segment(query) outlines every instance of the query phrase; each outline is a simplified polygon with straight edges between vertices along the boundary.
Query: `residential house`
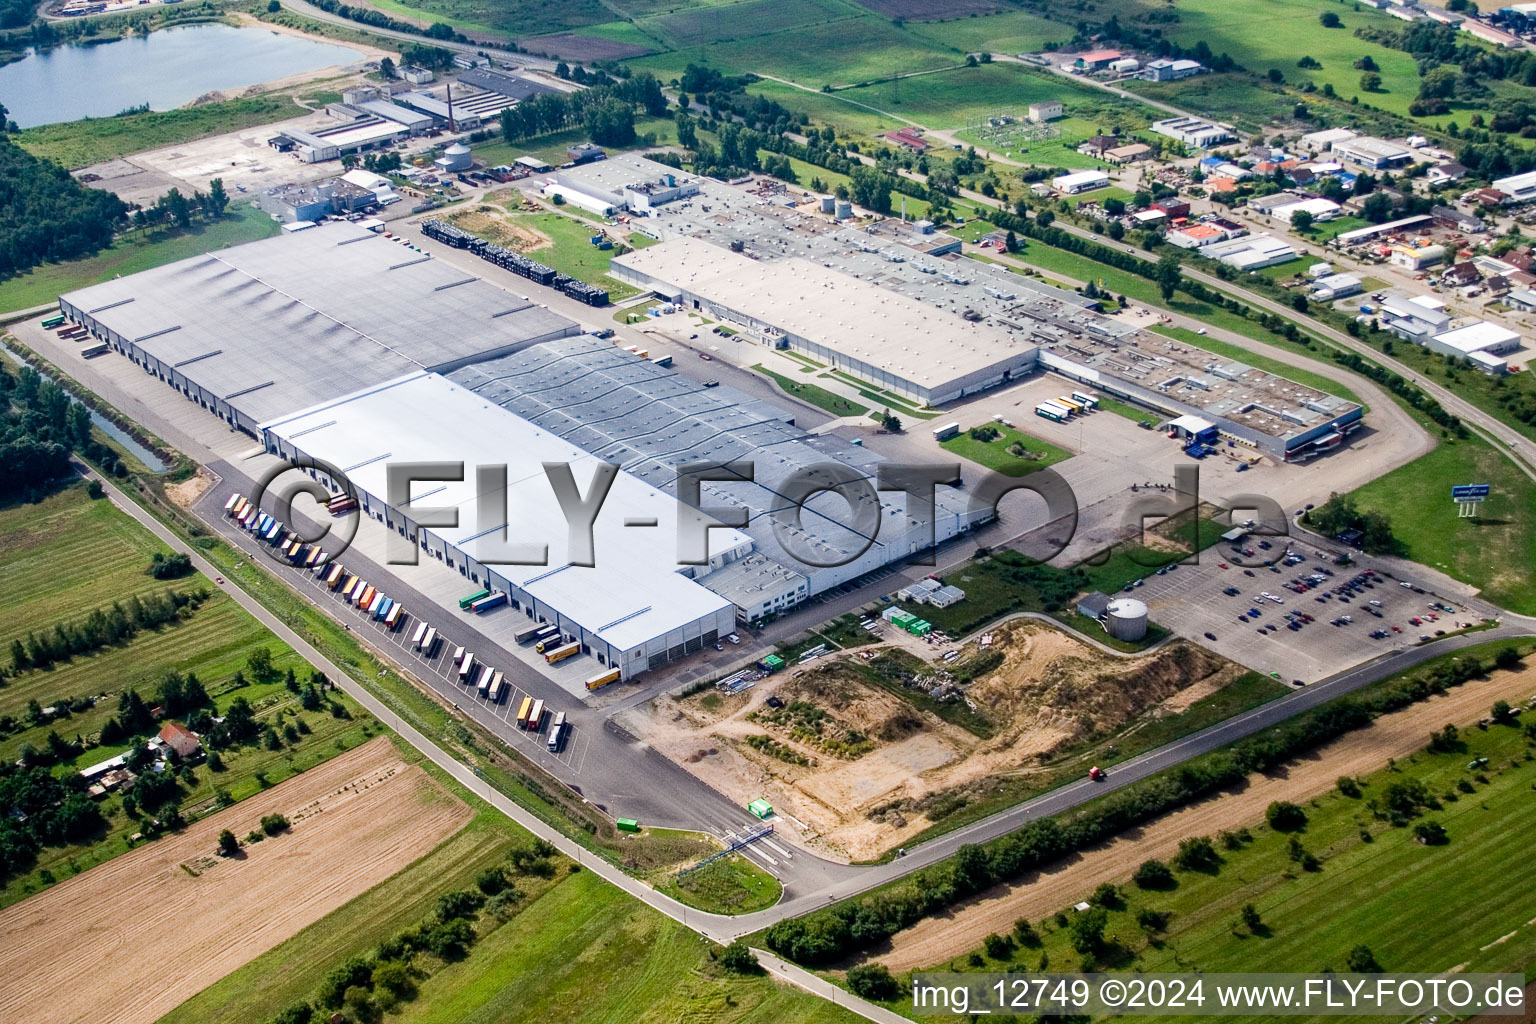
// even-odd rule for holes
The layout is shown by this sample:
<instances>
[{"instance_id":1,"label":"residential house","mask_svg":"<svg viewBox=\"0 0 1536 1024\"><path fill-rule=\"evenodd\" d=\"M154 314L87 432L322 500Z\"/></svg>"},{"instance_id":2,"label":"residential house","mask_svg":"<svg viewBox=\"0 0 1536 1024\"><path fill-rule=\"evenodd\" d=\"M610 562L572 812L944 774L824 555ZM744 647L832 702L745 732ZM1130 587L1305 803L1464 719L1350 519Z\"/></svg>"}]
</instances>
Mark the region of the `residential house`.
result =
<instances>
[{"instance_id":1,"label":"residential house","mask_svg":"<svg viewBox=\"0 0 1536 1024\"><path fill-rule=\"evenodd\" d=\"M196 735L182 724L172 721L164 724L157 736L171 752L184 761L192 760L202 752L201 742Z\"/></svg>"},{"instance_id":2,"label":"residential house","mask_svg":"<svg viewBox=\"0 0 1536 1024\"><path fill-rule=\"evenodd\" d=\"M1468 260L1450 265L1440 276L1440 283L1445 286L1459 288L1468 287L1481 282L1481 275L1475 265Z\"/></svg>"}]
</instances>

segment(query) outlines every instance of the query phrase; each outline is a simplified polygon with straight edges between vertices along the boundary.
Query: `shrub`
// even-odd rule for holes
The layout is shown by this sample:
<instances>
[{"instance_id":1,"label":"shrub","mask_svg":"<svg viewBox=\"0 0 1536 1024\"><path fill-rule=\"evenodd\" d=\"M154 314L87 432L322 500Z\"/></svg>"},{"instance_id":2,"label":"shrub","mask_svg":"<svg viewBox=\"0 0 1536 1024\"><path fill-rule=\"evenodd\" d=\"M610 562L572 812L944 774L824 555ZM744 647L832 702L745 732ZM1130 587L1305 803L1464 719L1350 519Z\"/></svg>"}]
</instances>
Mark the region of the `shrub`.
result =
<instances>
[{"instance_id":1,"label":"shrub","mask_svg":"<svg viewBox=\"0 0 1536 1024\"><path fill-rule=\"evenodd\" d=\"M1041 941L1035 929L1027 919L1022 918L1014 921L1013 933L1016 940L1020 945L1035 947L1041 945Z\"/></svg>"},{"instance_id":2,"label":"shrub","mask_svg":"<svg viewBox=\"0 0 1536 1024\"><path fill-rule=\"evenodd\" d=\"M1089 902L1097 906L1110 910L1116 910L1124 906L1123 900L1117 887L1110 883L1102 883L1095 890Z\"/></svg>"},{"instance_id":3,"label":"shrub","mask_svg":"<svg viewBox=\"0 0 1536 1024\"><path fill-rule=\"evenodd\" d=\"M1108 923L1108 914L1103 908L1094 907L1076 914L1069 926L1070 937L1073 948L1078 952L1084 954L1094 954L1103 944L1103 933Z\"/></svg>"},{"instance_id":4,"label":"shrub","mask_svg":"<svg viewBox=\"0 0 1536 1024\"><path fill-rule=\"evenodd\" d=\"M1349 970L1356 973L1381 973L1383 969L1376 959L1371 949L1364 945L1358 945L1349 952L1346 962Z\"/></svg>"},{"instance_id":5,"label":"shrub","mask_svg":"<svg viewBox=\"0 0 1536 1024\"><path fill-rule=\"evenodd\" d=\"M504 871L499 866L490 866L476 876L475 883L480 892L489 897L496 895L504 890L507 883Z\"/></svg>"},{"instance_id":6,"label":"shrub","mask_svg":"<svg viewBox=\"0 0 1536 1024\"><path fill-rule=\"evenodd\" d=\"M274 813L261 817L260 824L262 831L269 836L274 836L289 829L290 824L287 818L281 813Z\"/></svg>"},{"instance_id":7,"label":"shrub","mask_svg":"<svg viewBox=\"0 0 1536 1024\"><path fill-rule=\"evenodd\" d=\"M1202 836L1182 840L1174 860L1174 866L1185 871L1212 871L1219 865L1220 859L1210 839Z\"/></svg>"},{"instance_id":8,"label":"shrub","mask_svg":"<svg viewBox=\"0 0 1536 1024\"><path fill-rule=\"evenodd\" d=\"M1145 931L1149 933L1157 933L1165 931L1172 912L1156 910L1149 908L1144 908L1137 913L1137 923Z\"/></svg>"},{"instance_id":9,"label":"shrub","mask_svg":"<svg viewBox=\"0 0 1536 1024\"><path fill-rule=\"evenodd\" d=\"M737 974L756 974L762 971L757 959L748 946L742 940L736 940L722 950L717 960L723 968Z\"/></svg>"},{"instance_id":10,"label":"shrub","mask_svg":"<svg viewBox=\"0 0 1536 1024\"><path fill-rule=\"evenodd\" d=\"M1416 825L1414 831L1417 840L1425 845L1445 845L1448 841L1448 835L1444 827L1437 821L1426 821Z\"/></svg>"},{"instance_id":11,"label":"shrub","mask_svg":"<svg viewBox=\"0 0 1536 1024\"><path fill-rule=\"evenodd\" d=\"M1283 832L1299 830L1307 824L1307 815L1301 807L1289 801L1275 801L1270 804L1266 812L1266 820L1272 829Z\"/></svg>"},{"instance_id":12,"label":"shrub","mask_svg":"<svg viewBox=\"0 0 1536 1024\"><path fill-rule=\"evenodd\" d=\"M218 840L218 850L221 855L231 856L239 851L239 840L232 831L226 828L219 833Z\"/></svg>"},{"instance_id":13,"label":"shrub","mask_svg":"<svg viewBox=\"0 0 1536 1024\"><path fill-rule=\"evenodd\" d=\"M1343 795L1350 798L1359 798L1361 795L1361 790L1357 781L1353 778L1349 776L1340 776L1336 781L1336 786L1339 792Z\"/></svg>"},{"instance_id":14,"label":"shrub","mask_svg":"<svg viewBox=\"0 0 1536 1024\"><path fill-rule=\"evenodd\" d=\"M1009 959L1016 948L1014 941L1010 937L994 934L987 935L982 943L988 957L1000 961Z\"/></svg>"},{"instance_id":15,"label":"shrub","mask_svg":"<svg viewBox=\"0 0 1536 1024\"><path fill-rule=\"evenodd\" d=\"M878 963L856 965L847 971L847 981L850 991L862 998L878 1001L888 1001L894 999L899 993L899 985L886 966Z\"/></svg>"},{"instance_id":16,"label":"shrub","mask_svg":"<svg viewBox=\"0 0 1536 1024\"><path fill-rule=\"evenodd\" d=\"M1175 883L1173 872L1165 863L1159 860L1148 860L1140 865L1133 874L1133 881L1140 889L1155 890L1172 888Z\"/></svg>"}]
</instances>

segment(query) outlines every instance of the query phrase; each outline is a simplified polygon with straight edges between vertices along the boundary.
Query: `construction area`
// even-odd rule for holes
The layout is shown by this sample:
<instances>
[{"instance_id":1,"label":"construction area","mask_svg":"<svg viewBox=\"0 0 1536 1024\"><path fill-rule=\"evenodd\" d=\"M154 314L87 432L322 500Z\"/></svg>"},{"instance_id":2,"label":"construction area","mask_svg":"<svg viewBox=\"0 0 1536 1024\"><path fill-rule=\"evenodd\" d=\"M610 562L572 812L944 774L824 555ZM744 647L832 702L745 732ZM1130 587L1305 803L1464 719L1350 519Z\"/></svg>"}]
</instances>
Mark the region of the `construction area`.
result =
<instances>
[{"instance_id":1,"label":"construction area","mask_svg":"<svg viewBox=\"0 0 1536 1024\"><path fill-rule=\"evenodd\" d=\"M1244 669L1192 645L1174 643L1142 656L1117 656L1045 623L1017 618L988 630L962 646L881 625L873 643L807 662L756 680L685 696L662 696L619 717L625 728L740 804L764 798L776 809L782 835L793 836L821 856L853 861L877 858L968 803L984 799L1004 780L1021 782L1067 766L1085 773L1102 751L1095 737L1123 737L1143 723L1182 711L1241 676Z\"/></svg>"}]
</instances>

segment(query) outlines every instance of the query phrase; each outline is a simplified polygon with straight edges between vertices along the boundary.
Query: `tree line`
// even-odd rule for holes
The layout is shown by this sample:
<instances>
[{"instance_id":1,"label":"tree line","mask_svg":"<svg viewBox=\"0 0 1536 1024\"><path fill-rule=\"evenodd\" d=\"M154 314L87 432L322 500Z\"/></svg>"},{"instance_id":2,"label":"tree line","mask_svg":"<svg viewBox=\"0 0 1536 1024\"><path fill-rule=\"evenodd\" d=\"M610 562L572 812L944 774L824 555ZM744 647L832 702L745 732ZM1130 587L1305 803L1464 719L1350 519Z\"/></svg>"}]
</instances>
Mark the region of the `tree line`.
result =
<instances>
[{"instance_id":1,"label":"tree line","mask_svg":"<svg viewBox=\"0 0 1536 1024\"><path fill-rule=\"evenodd\" d=\"M637 107L649 116L660 116L666 113L667 101L656 78L647 72L572 93L544 93L502 111L500 125L503 138L508 144L580 125L586 128L594 141L601 145L625 145L635 140L634 118Z\"/></svg>"},{"instance_id":2,"label":"tree line","mask_svg":"<svg viewBox=\"0 0 1536 1024\"><path fill-rule=\"evenodd\" d=\"M47 668L75 657L125 642L144 630L158 628L168 623L179 621L191 614L208 596L206 590L184 592L167 589L163 593L130 596L126 601L115 601L109 606L95 609L77 621L56 624L53 629L29 633L25 639L17 638L12 641L10 652L12 674Z\"/></svg>"},{"instance_id":3,"label":"tree line","mask_svg":"<svg viewBox=\"0 0 1536 1024\"><path fill-rule=\"evenodd\" d=\"M873 948L897 932L995 884L1005 882L1242 781L1252 773L1273 769L1299 754L1370 723L1375 716L1398 709L1485 674L1491 666L1476 656L1446 659L1422 675L1385 685L1364 695L1340 699L1266 731L1114 793L1089 808L1030 822L1016 831L985 844L962 846L955 856L874 893L771 926L765 935L769 949L806 965L826 965ZM1501 655L1500 667L1510 667L1512 658Z\"/></svg>"},{"instance_id":4,"label":"tree line","mask_svg":"<svg viewBox=\"0 0 1536 1024\"><path fill-rule=\"evenodd\" d=\"M34 156L15 144L2 129L12 127L4 107L0 105L0 280L44 263L74 259L91 254L111 244L117 224L127 215L128 207L111 192L82 185L57 163Z\"/></svg>"},{"instance_id":5,"label":"tree line","mask_svg":"<svg viewBox=\"0 0 1536 1024\"><path fill-rule=\"evenodd\" d=\"M428 962L418 959L418 954L428 954L445 964L463 960L481 936L475 925L477 919L489 921L486 934L515 915L526 894L508 876L519 875L549 879L554 876L555 847L537 838L528 846L513 847L505 863L488 866L475 877L475 888L449 891L438 897L433 912L417 924L381 942L366 954L350 957L327 972L312 996L288 1006L271 1019L269 1024L313 1024L330 1020L339 1011L355 1024L376 1024L419 995L419 982L429 976Z\"/></svg>"}]
</instances>

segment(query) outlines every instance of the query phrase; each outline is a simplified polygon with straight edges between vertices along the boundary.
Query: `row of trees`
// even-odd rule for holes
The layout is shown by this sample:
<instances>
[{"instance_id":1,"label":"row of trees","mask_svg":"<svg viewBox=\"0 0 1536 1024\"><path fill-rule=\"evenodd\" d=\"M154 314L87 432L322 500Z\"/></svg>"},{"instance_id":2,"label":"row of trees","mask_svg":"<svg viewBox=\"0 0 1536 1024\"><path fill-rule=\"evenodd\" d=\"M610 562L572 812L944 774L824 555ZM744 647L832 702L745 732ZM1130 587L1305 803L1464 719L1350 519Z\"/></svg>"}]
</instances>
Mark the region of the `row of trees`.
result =
<instances>
[{"instance_id":1,"label":"row of trees","mask_svg":"<svg viewBox=\"0 0 1536 1024\"><path fill-rule=\"evenodd\" d=\"M114 601L112 605L95 609L78 621L56 624L53 629L29 633L27 637L13 639L10 650L10 672L16 673L45 668L83 654L125 642L144 629L154 629L183 618L197 608L207 596L206 591L184 592L167 590L163 592L130 597L125 601Z\"/></svg>"},{"instance_id":2,"label":"row of trees","mask_svg":"<svg viewBox=\"0 0 1536 1024\"><path fill-rule=\"evenodd\" d=\"M994 884L1014 879L1053 861L1246 779L1251 773L1265 771L1342 734L1369 725L1373 717L1485 674L1489 666L1476 657L1446 659L1423 675L1393 683L1364 696L1335 701L1256 736L1119 791L1089 809L1032 821L1013 833L983 845L966 845L947 861L922 870L881 891L769 927L766 942L777 953L806 964L828 964L872 948L900 930ZM1180 861L1197 870L1207 855L1204 846L1191 845Z\"/></svg>"},{"instance_id":3,"label":"row of trees","mask_svg":"<svg viewBox=\"0 0 1536 1024\"><path fill-rule=\"evenodd\" d=\"M634 113L637 108L649 116L663 116L667 109L667 101L657 80L647 72L614 82L572 93L545 93L502 111L501 132L505 141L511 143L580 125L586 127L595 142L605 145L624 145L634 140Z\"/></svg>"},{"instance_id":4,"label":"row of trees","mask_svg":"<svg viewBox=\"0 0 1536 1024\"><path fill-rule=\"evenodd\" d=\"M159 198L150 206L133 209L126 223L134 230L147 230L160 227L172 227L185 231L196 221L216 221L225 215L230 200L221 178L210 180L208 193L195 189L191 198L182 194L179 189L173 188Z\"/></svg>"},{"instance_id":5,"label":"row of trees","mask_svg":"<svg viewBox=\"0 0 1536 1024\"><path fill-rule=\"evenodd\" d=\"M429 974L416 955L426 953L446 963L462 960L478 939L476 919L491 919L498 925L512 917L525 895L508 877L509 873L552 877L554 846L536 839L530 847L515 847L506 866L493 865L476 876L475 888L450 891L439 896L432 914L415 926L386 939L366 955L353 956L327 972L312 998L292 1004L272 1018L270 1024L312 1024L333 1019L332 1014L340 1011L354 1024L378 1024L388 1012L418 996L418 982Z\"/></svg>"}]
</instances>

